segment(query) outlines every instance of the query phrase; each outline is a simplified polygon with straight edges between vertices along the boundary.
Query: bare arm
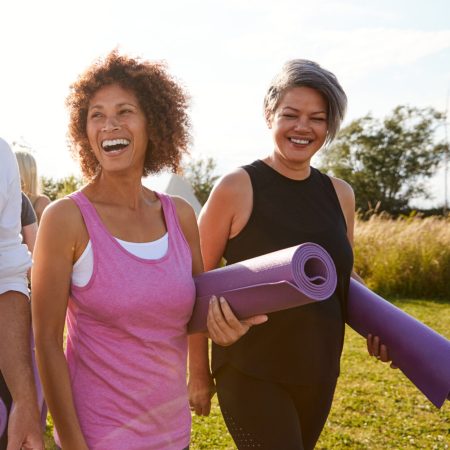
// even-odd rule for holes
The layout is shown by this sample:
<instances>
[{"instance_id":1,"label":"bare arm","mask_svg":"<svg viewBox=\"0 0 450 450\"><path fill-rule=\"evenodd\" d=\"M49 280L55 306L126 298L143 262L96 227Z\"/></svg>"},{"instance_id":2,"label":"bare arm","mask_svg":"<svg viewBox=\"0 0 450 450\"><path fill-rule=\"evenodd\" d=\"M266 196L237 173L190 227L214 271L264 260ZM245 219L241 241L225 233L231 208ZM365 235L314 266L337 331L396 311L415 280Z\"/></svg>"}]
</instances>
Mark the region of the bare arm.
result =
<instances>
[{"instance_id":1,"label":"bare arm","mask_svg":"<svg viewBox=\"0 0 450 450\"><path fill-rule=\"evenodd\" d=\"M37 360L46 400L61 440L62 447L66 450L82 450L87 448L79 423L74 406L68 368L63 351L63 335L73 261L80 252L79 235L83 227L78 209L70 199L64 199L54 204L45 211L39 229L34 254L34 264L32 272L32 287L33 297L32 308Z\"/></svg>"},{"instance_id":2,"label":"bare arm","mask_svg":"<svg viewBox=\"0 0 450 450\"><path fill-rule=\"evenodd\" d=\"M27 295L26 276L26 270L32 264L25 247L21 245L20 232L21 205L20 178L16 161L14 155L6 142L0 139L0 216L2 224L2 233L0 247L0 286L0 368L12 397L14 404L9 416L8 427L8 450L30 449L39 450L43 449L43 443L32 364L30 346L30 307Z\"/></svg>"},{"instance_id":3,"label":"bare arm","mask_svg":"<svg viewBox=\"0 0 450 450\"><path fill-rule=\"evenodd\" d=\"M9 419L8 433L9 449L17 450L21 448L39 450L43 448L43 439L40 424L40 416L37 405L37 399L31 362L30 343L30 308L28 299L24 294L14 291L8 291L0 296L0 367L13 400L14 406Z\"/></svg>"},{"instance_id":4,"label":"bare arm","mask_svg":"<svg viewBox=\"0 0 450 450\"><path fill-rule=\"evenodd\" d=\"M24 244L26 244L30 253L33 253L36 239L38 226L36 222L31 224L23 226L22 229L22 235ZM27 276L28 274L28 279L31 280L31 267L28 271Z\"/></svg>"},{"instance_id":5,"label":"bare arm","mask_svg":"<svg viewBox=\"0 0 450 450\"><path fill-rule=\"evenodd\" d=\"M22 227L22 233L23 241L27 246L30 252L33 253L37 234L38 227L36 222Z\"/></svg>"},{"instance_id":6,"label":"bare arm","mask_svg":"<svg viewBox=\"0 0 450 450\"><path fill-rule=\"evenodd\" d=\"M214 383L210 374L208 356L207 357L208 345L207 339L202 333L188 336L189 344L189 349L196 348L194 352L189 351L189 377L188 386L190 398L190 405L197 415L209 415L210 409L210 400L215 391ZM191 207L183 199L175 198L175 202L178 216L183 232L190 247L192 256L192 273L194 276L203 272L203 263L200 248L199 234L195 214Z\"/></svg>"},{"instance_id":7,"label":"bare arm","mask_svg":"<svg viewBox=\"0 0 450 450\"><path fill-rule=\"evenodd\" d=\"M35 204L35 210L37 218L39 224L43 213L45 209L49 204L50 206L51 201L48 197L44 195L40 195L36 201Z\"/></svg>"},{"instance_id":8,"label":"bare arm","mask_svg":"<svg viewBox=\"0 0 450 450\"><path fill-rule=\"evenodd\" d=\"M252 205L252 196L251 185L248 175L240 169L221 179L215 187L201 213L199 219L200 241L205 269L210 270L216 268L219 264L223 255L228 239L239 233L250 216ZM210 401L205 394L212 383L212 379L209 366L207 338L200 334L190 336L189 347L190 369L190 399L191 405L197 414L209 413ZM234 341L248 330L249 325L240 323L234 316L226 303L220 304L215 298L208 315L208 325L210 332L214 331L215 339L226 341L230 338L228 334L232 329ZM215 317L219 318L219 321L210 319Z\"/></svg>"}]
</instances>

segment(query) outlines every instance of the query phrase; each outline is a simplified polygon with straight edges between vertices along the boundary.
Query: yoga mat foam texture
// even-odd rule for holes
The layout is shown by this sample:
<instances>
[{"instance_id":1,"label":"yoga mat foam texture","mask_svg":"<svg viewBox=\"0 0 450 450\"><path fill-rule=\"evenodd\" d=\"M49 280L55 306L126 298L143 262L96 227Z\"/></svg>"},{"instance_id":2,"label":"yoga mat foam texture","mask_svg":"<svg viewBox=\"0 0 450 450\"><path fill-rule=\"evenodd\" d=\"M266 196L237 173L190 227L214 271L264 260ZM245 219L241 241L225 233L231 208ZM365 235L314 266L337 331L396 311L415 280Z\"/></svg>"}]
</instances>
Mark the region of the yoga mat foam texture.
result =
<instances>
[{"instance_id":1,"label":"yoga mat foam texture","mask_svg":"<svg viewBox=\"0 0 450 450\"><path fill-rule=\"evenodd\" d=\"M350 285L348 303L347 324L365 338L369 334L380 337L380 341L388 347L390 356L393 362L436 407L440 408L446 399L450 399L450 341L419 321L376 294L360 283L351 278Z\"/></svg>"},{"instance_id":2,"label":"yoga mat foam texture","mask_svg":"<svg viewBox=\"0 0 450 450\"><path fill-rule=\"evenodd\" d=\"M212 295L225 297L236 316L240 319L290 308L329 298L335 290L337 281L335 266L329 254L319 245L312 243L306 243L281 250L210 271L202 274L194 278L197 292L197 296L192 316L188 326L188 333L202 332L206 330L206 321L209 302Z\"/></svg>"}]
</instances>

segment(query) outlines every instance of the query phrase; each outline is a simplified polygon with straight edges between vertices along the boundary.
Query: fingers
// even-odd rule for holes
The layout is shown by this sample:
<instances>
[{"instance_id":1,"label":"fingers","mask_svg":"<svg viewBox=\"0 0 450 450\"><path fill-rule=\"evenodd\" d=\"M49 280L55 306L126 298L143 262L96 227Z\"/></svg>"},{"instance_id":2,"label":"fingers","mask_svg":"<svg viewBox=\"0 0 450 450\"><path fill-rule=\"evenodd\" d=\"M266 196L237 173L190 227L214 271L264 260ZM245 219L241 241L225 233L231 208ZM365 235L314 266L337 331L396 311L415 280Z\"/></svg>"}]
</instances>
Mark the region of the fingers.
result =
<instances>
[{"instance_id":1,"label":"fingers","mask_svg":"<svg viewBox=\"0 0 450 450\"><path fill-rule=\"evenodd\" d=\"M214 296L211 299L207 319L207 324L210 337L217 344L223 346L227 346L232 344L248 331L251 324L241 323L234 314L225 299L221 296L219 300Z\"/></svg>"},{"instance_id":2,"label":"fingers","mask_svg":"<svg viewBox=\"0 0 450 450\"><path fill-rule=\"evenodd\" d=\"M234 314L229 305L226 301L224 297L220 297L219 300L220 304L219 308L221 309L226 324L233 328L237 329L244 328L248 329L249 325L241 323L238 319Z\"/></svg>"},{"instance_id":3,"label":"fingers","mask_svg":"<svg viewBox=\"0 0 450 450\"><path fill-rule=\"evenodd\" d=\"M208 401L196 402L190 402L190 410L194 412L197 416L208 416L210 413L211 406L211 402L209 399Z\"/></svg>"},{"instance_id":4,"label":"fingers","mask_svg":"<svg viewBox=\"0 0 450 450\"><path fill-rule=\"evenodd\" d=\"M209 336L214 342L220 345L224 341L225 337L223 334L222 329L223 328L225 319L220 308L218 304L217 297L213 296L210 301L207 318L207 325Z\"/></svg>"},{"instance_id":5,"label":"fingers","mask_svg":"<svg viewBox=\"0 0 450 450\"><path fill-rule=\"evenodd\" d=\"M387 345L381 344L380 338L371 334L367 335L367 348L369 355L376 357L379 360L383 362L390 362L391 359ZM393 369L399 368L391 361L390 367Z\"/></svg>"},{"instance_id":6,"label":"fingers","mask_svg":"<svg viewBox=\"0 0 450 450\"><path fill-rule=\"evenodd\" d=\"M387 362L390 360L389 357L387 347L383 344L380 345L379 358L377 359L379 359L383 362Z\"/></svg>"},{"instance_id":7,"label":"fingers","mask_svg":"<svg viewBox=\"0 0 450 450\"><path fill-rule=\"evenodd\" d=\"M266 315L256 315L258 316L253 316L242 321L242 323L243 323L249 326L258 325L263 323L267 321L268 320L268 316Z\"/></svg>"},{"instance_id":8,"label":"fingers","mask_svg":"<svg viewBox=\"0 0 450 450\"><path fill-rule=\"evenodd\" d=\"M368 334L366 342L367 344L367 350L370 356L374 356L373 345L373 336L370 334Z\"/></svg>"}]
</instances>

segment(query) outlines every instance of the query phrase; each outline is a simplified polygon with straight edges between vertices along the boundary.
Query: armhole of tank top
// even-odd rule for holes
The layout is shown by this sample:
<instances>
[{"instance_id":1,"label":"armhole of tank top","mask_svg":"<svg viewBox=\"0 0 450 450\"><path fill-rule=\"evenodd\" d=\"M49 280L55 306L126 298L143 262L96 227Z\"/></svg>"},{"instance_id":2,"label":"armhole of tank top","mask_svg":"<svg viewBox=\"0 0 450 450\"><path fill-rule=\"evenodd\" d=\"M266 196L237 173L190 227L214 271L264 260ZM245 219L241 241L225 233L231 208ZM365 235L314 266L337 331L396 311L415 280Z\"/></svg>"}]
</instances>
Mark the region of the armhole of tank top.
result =
<instances>
[{"instance_id":1,"label":"armhole of tank top","mask_svg":"<svg viewBox=\"0 0 450 450\"><path fill-rule=\"evenodd\" d=\"M254 210L256 202L256 198L257 194L254 186L254 182L251 171L256 170L256 168L251 165L241 166L241 167L247 174L249 176L251 189L252 189L252 206L251 211L249 217L247 221L243 227L239 232L239 233L232 238L228 240L228 242L235 241L243 235L254 220Z\"/></svg>"},{"instance_id":2,"label":"armhole of tank top","mask_svg":"<svg viewBox=\"0 0 450 450\"><path fill-rule=\"evenodd\" d=\"M76 264L86 252L90 252L92 256L92 272L87 283L82 286L79 286L71 283L73 288L77 290L84 290L89 288L93 282L97 274L98 256L98 250L95 237L93 240L94 231L88 223L89 217L94 221L99 221L101 226L102 224L99 217L94 207L87 198L81 191L77 191L67 196L75 203L78 208L88 236L88 241L82 253L75 263Z\"/></svg>"},{"instance_id":3,"label":"armhole of tank top","mask_svg":"<svg viewBox=\"0 0 450 450\"><path fill-rule=\"evenodd\" d=\"M179 239L183 242L187 250L192 258L192 252L189 244L183 232L181 224L178 217L176 206L173 200L170 195L158 192L157 194L161 202L162 206L164 219L168 235L168 246L167 253L171 252L171 247L175 245L175 233L177 234Z\"/></svg>"},{"instance_id":4,"label":"armhole of tank top","mask_svg":"<svg viewBox=\"0 0 450 450\"><path fill-rule=\"evenodd\" d=\"M323 174L322 172L318 171L318 173L322 176L320 177L324 177L329 186L331 194L335 202L336 206L343 221L345 228L346 231L348 231L347 227L347 223L344 212L343 212L340 201L333 183L331 179L327 174Z\"/></svg>"}]
</instances>

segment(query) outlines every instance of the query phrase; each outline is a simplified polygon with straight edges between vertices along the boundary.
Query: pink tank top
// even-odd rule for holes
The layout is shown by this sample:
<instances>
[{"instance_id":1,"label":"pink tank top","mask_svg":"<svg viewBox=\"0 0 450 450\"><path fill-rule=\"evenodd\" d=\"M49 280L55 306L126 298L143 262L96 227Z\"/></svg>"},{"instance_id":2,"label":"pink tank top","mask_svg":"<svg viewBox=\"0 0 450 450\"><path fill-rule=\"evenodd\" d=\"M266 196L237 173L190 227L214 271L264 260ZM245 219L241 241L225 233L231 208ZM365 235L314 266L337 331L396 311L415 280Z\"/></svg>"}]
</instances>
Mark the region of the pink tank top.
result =
<instances>
[{"instance_id":1,"label":"pink tank top","mask_svg":"<svg viewBox=\"0 0 450 450\"><path fill-rule=\"evenodd\" d=\"M158 260L141 259L125 250L106 229L94 207L81 191L70 195L80 209L91 240L94 258L93 275L85 287L71 286L67 317L68 334L66 356L69 369L75 406L82 430L90 450L118 450L183 449L189 445L191 421L186 384L187 338L186 325L191 315L195 297L195 291L192 275L192 259L189 246L182 232L172 199L164 194L157 194L161 202L169 237L168 252Z\"/></svg>"}]
</instances>

